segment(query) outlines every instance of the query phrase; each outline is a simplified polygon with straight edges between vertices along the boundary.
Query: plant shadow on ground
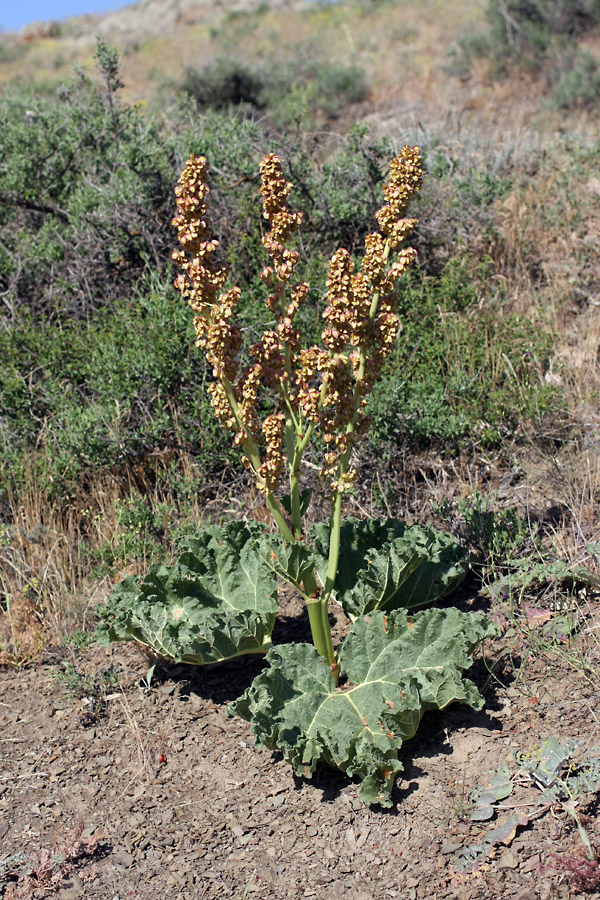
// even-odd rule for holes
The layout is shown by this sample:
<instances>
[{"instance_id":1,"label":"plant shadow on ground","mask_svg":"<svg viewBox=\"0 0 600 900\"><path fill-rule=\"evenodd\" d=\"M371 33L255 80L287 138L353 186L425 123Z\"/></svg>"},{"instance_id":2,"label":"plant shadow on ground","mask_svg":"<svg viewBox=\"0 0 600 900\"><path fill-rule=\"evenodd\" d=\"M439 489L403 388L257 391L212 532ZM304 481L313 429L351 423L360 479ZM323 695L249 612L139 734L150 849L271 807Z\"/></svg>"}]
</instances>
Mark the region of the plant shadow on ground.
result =
<instances>
[{"instance_id":1,"label":"plant shadow on ground","mask_svg":"<svg viewBox=\"0 0 600 900\"><path fill-rule=\"evenodd\" d=\"M264 658L243 657L225 663L203 666L197 666L178 664L174 666L165 661L159 661L151 679L151 687L160 689L170 682L178 685L178 695L184 704L192 694L216 704L228 704L238 698L265 666Z\"/></svg>"},{"instance_id":2,"label":"plant shadow on ground","mask_svg":"<svg viewBox=\"0 0 600 900\"><path fill-rule=\"evenodd\" d=\"M502 724L492 714L503 707L497 695L515 679L513 668L502 665L502 659L495 658L492 662L481 656L465 674L485 696L485 708L477 711L464 704L456 703L444 710L426 713L415 737L406 743L399 755L404 767L392 791L392 808L377 810L392 817L399 814L406 799L421 789L420 781L430 774L425 761L452 756L453 750L447 736L458 729L502 730ZM202 667L170 664L160 661L152 677L152 685L159 688L173 682L178 685L179 699L186 704L192 694L216 704L227 704L238 698L265 667L264 659L247 656L225 663ZM352 784L359 790L361 781L335 769L322 766L310 777L293 776L295 791L316 790L321 794L320 803L334 803ZM306 607L288 599L284 607L290 614L279 614L273 634L274 644L303 641L310 642L310 629ZM471 578L470 583L453 598L458 608L481 609L489 607L477 593L475 581ZM334 613L330 618L333 629L346 630ZM273 763L279 763L284 759L280 751L272 750ZM502 677L490 674L499 664L503 672Z\"/></svg>"},{"instance_id":3,"label":"plant shadow on ground","mask_svg":"<svg viewBox=\"0 0 600 900\"><path fill-rule=\"evenodd\" d=\"M321 794L320 803L332 803L337 800L342 793L348 790L349 785L355 785L357 797L360 786L359 778L352 778L340 771L332 768L322 767L311 777L302 777L295 774L293 776L296 791L308 790L318 790ZM391 808L374 807L379 813L389 816L394 816L400 814L403 801L418 789L418 778L427 774L425 770L414 764L411 759L406 759L405 772L401 773L392 791L392 804ZM284 757L279 753L274 753L274 759L280 761ZM407 780L406 775L410 771L410 783L404 784Z\"/></svg>"},{"instance_id":4,"label":"plant shadow on ground","mask_svg":"<svg viewBox=\"0 0 600 900\"><path fill-rule=\"evenodd\" d=\"M178 683L180 697L187 698L192 692L203 699L218 703L229 703L238 698L265 667L264 658L248 655L227 662L204 666L196 666L181 664L174 665L165 660L158 660L150 682L154 686L161 686L170 681ZM273 633L273 641L275 645L294 642L312 643L307 611L305 607L296 614L284 615L279 613Z\"/></svg>"},{"instance_id":5,"label":"plant shadow on ground","mask_svg":"<svg viewBox=\"0 0 600 900\"><path fill-rule=\"evenodd\" d=\"M496 731L502 730L502 725L484 709L478 711L461 704L456 704L445 710L426 713L415 737L405 743L399 755L404 768L397 778L392 793L392 806L388 808L376 807L379 813L391 816L400 814L405 801L420 790L422 781L431 774L426 764L428 760L437 760L441 757L451 757L454 751L446 736L457 728ZM359 778L352 778L338 770L321 766L310 778L293 775L295 790L315 789L321 792L321 803L334 802L353 783L359 791L360 783ZM274 761L280 762L284 757L276 750L273 755ZM492 696L492 709L501 707Z\"/></svg>"}]
</instances>

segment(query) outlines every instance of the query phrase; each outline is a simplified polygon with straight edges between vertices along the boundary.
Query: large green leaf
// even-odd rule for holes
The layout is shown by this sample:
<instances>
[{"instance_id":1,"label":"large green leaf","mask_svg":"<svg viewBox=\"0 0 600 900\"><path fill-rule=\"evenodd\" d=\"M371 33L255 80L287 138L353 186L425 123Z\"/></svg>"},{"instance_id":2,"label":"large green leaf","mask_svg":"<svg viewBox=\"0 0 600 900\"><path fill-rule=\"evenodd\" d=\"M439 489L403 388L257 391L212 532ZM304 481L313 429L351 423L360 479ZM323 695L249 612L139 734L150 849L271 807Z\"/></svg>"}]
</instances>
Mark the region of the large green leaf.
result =
<instances>
[{"instance_id":1,"label":"large green leaf","mask_svg":"<svg viewBox=\"0 0 600 900\"><path fill-rule=\"evenodd\" d=\"M100 623L96 635L101 642L134 640L147 646L157 654L178 662L200 665L222 661L250 653L264 653L269 647L277 609L277 578L265 564L256 547L260 527L237 522L223 528L207 527L197 537L186 539L186 548L175 567L153 566L142 582L131 575L116 586L104 607L99 608Z\"/></svg>"},{"instance_id":2,"label":"large green leaf","mask_svg":"<svg viewBox=\"0 0 600 900\"><path fill-rule=\"evenodd\" d=\"M375 520L347 519L342 524L340 535L340 554L334 596L351 619L374 610L415 609L431 604L445 597L460 584L469 569L467 555L456 539L431 527L409 526L395 519ZM324 583L328 555L330 530L328 525L320 524L311 529L315 550L316 570Z\"/></svg>"},{"instance_id":3,"label":"large green leaf","mask_svg":"<svg viewBox=\"0 0 600 900\"><path fill-rule=\"evenodd\" d=\"M300 541L287 541L277 533L265 533L258 538L257 544L259 552L268 568L275 574L295 587L302 592L303 588L303 581L306 575L315 568L315 559L313 553Z\"/></svg>"},{"instance_id":4,"label":"large green leaf","mask_svg":"<svg viewBox=\"0 0 600 900\"><path fill-rule=\"evenodd\" d=\"M274 646L266 657L271 667L259 675L243 695L229 707L229 712L250 721L257 743L280 750L298 775L310 775L323 763L362 778L361 797L365 802L390 806L394 776L403 769L397 755L403 743L414 735L425 710L445 707L453 701L463 701L478 709L484 701L471 681L462 678L462 671L471 664L473 650L480 640L497 632L486 617L450 609L423 611L410 618L404 609L387 614L378 611L355 622L340 651L341 668L349 682L336 689L329 666L310 644Z\"/></svg>"}]
</instances>

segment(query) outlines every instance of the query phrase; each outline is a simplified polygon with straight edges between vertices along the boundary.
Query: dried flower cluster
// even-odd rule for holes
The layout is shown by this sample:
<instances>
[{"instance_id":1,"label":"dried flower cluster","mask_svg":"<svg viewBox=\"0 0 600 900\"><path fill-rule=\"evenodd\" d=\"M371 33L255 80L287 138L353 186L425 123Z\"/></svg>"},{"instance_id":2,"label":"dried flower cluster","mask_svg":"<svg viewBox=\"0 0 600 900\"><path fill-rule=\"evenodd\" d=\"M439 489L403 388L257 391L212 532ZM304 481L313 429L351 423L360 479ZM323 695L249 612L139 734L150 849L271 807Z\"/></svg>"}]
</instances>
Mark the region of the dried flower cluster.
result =
<instances>
[{"instance_id":1,"label":"dried flower cluster","mask_svg":"<svg viewBox=\"0 0 600 900\"><path fill-rule=\"evenodd\" d=\"M270 291L266 303L275 320L273 329L266 330L250 349L251 360L238 376L238 358L241 342L240 331L231 319L240 295L239 288L224 289L228 271L213 260L218 243L211 239L205 199L208 192L206 159L192 156L185 168L176 188L178 215L173 219L182 248L172 254L181 271L175 283L194 311L197 345L205 350L216 380L210 389L213 406L220 421L235 432L235 442L246 449L245 463L256 471L258 487L268 496L277 489L287 461L292 468L292 460L286 453L286 430L292 431L297 447L309 429L319 428L327 448L322 472L329 480L333 494L345 490L353 478L348 468L351 449L366 427L365 406L370 393L393 346L398 328L394 289L397 280L413 262L416 254L412 248L401 250L390 263L390 256L414 229L415 220L404 217L409 201L422 184L422 170L419 149L407 147L390 164L390 179L384 187L385 204L376 214L381 232L366 236L364 257L358 272L348 251L336 250L329 264L322 347L303 348L294 319L309 290L309 284L289 285L300 254L286 245L301 223L301 214L289 210L287 202L292 185L284 179L278 156L267 154L260 167L263 214L271 228L262 240L271 262L259 275ZM266 386L277 393L280 410L267 416L260 426L259 387Z\"/></svg>"}]
</instances>

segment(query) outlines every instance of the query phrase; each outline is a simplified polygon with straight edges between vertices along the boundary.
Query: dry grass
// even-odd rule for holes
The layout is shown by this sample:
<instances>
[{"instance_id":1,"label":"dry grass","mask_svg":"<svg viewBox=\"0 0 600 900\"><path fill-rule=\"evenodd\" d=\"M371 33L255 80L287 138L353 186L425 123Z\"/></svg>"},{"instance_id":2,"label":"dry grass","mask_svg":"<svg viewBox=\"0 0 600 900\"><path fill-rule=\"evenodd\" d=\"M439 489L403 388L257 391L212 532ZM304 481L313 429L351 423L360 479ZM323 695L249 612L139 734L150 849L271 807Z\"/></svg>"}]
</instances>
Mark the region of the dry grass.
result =
<instances>
[{"instance_id":1,"label":"dry grass","mask_svg":"<svg viewBox=\"0 0 600 900\"><path fill-rule=\"evenodd\" d=\"M38 657L46 644L55 645L76 628L85 628L91 619L93 609L103 592L103 583L87 584L88 563L85 548L102 539L101 534L84 535L85 524L76 505L57 510L32 473L22 487L18 497L10 494L8 518L10 528L5 527L3 544L0 551L3 572L0 599L0 662L21 665ZM111 502L103 485L96 485L93 501L97 508L108 510Z\"/></svg>"},{"instance_id":2,"label":"dry grass","mask_svg":"<svg viewBox=\"0 0 600 900\"><path fill-rule=\"evenodd\" d=\"M124 466L120 471L96 473L93 480L75 489L68 503L56 504L42 485L32 464L18 494L9 493L5 519L10 525L0 525L0 665L19 667L39 660L45 648L57 647L75 630L87 631L95 624L95 607L103 601L114 584L129 574L145 574L150 563L143 555L122 560L122 567L101 578L93 573L101 548L117 549L122 531L119 508L131 496L143 496L152 509L164 506L181 511L165 517L163 542L169 555L175 553L172 530L204 520L217 520L231 511L233 501L228 498L232 489L226 473L222 473L221 487L213 482L201 484L197 462L188 454L180 454L177 459L178 472L185 482L198 484L198 491L183 509L176 493L165 487L159 474L173 462L171 456L151 455L133 466ZM257 496L247 497L248 509L259 507L263 501ZM243 492L245 483L243 478L234 490Z\"/></svg>"},{"instance_id":3,"label":"dry grass","mask_svg":"<svg viewBox=\"0 0 600 900\"><path fill-rule=\"evenodd\" d=\"M73 630L87 630L93 622L95 606L106 596L113 579L90 577L95 552L107 544L115 546L119 532L118 504L134 490L142 489L151 502L158 502L158 493L150 483L151 469L141 465L117 474L99 473L90 485L82 486L66 505L57 506L40 483L32 467L17 496L9 493L6 519L11 525L1 526L0 538L0 665L22 666L38 659L45 647L58 646ZM139 574L147 569L147 560L128 561L115 580L129 574ZM182 470L191 478L195 467L193 460L181 459ZM202 512L195 506L190 515L200 518Z\"/></svg>"}]
</instances>

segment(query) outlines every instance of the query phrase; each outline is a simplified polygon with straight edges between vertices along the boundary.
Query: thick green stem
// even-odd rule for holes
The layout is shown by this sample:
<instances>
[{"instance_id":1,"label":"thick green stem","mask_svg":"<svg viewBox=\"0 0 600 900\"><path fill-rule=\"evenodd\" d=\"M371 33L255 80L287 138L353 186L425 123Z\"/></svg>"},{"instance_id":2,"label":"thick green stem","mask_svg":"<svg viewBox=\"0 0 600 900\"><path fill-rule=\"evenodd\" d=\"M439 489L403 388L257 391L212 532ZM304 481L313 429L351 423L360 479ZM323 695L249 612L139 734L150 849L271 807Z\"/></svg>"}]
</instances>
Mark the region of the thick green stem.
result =
<instances>
[{"instance_id":1,"label":"thick green stem","mask_svg":"<svg viewBox=\"0 0 600 900\"><path fill-rule=\"evenodd\" d=\"M336 581L339 559L341 519L342 494L339 491L335 496L332 507L331 525L329 549L328 564L325 583L323 590L323 594L327 602L332 592ZM345 473L340 472L340 475Z\"/></svg>"},{"instance_id":2,"label":"thick green stem","mask_svg":"<svg viewBox=\"0 0 600 900\"><path fill-rule=\"evenodd\" d=\"M307 608L313 643L318 653L324 657L331 669L334 680L337 685L339 673L339 667L334 650L327 610L327 600L319 590L314 572L312 571L304 577L303 585L305 593L308 597Z\"/></svg>"},{"instance_id":3,"label":"thick green stem","mask_svg":"<svg viewBox=\"0 0 600 900\"><path fill-rule=\"evenodd\" d=\"M300 501L300 476L303 452L305 444L300 434L300 429L297 429L294 452L290 462L289 472L292 522L292 526L296 539L301 540L303 535L301 502Z\"/></svg>"},{"instance_id":4,"label":"thick green stem","mask_svg":"<svg viewBox=\"0 0 600 900\"><path fill-rule=\"evenodd\" d=\"M292 528L295 538L299 541L302 537L302 514L300 502L299 479L299 472L293 460L291 467L290 476L290 488L291 508Z\"/></svg>"},{"instance_id":5,"label":"thick green stem","mask_svg":"<svg viewBox=\"0 0 600 900\"><path fill-rule=\"evenodd\" d=\"M266 497L266 502L270 512L281 534L286 541L293 541L295 540L294 536L287 523L282 510L273 494L268 494Z\"/></svg>"},{"instance_id":6,"label":"thick green stem","mask_svg":"<svg viewBox=\"0 0 600 900\"><path fill-rule=\"evenodd\" d=\"M302 453L299 449L299 439L297 430L290 418L286 418L286 439L289 474L290 499L291 509L292 528L295 538L299 540L302 538L302 517L300 499L299 481Z\"/></svg>"}]
</instances>

